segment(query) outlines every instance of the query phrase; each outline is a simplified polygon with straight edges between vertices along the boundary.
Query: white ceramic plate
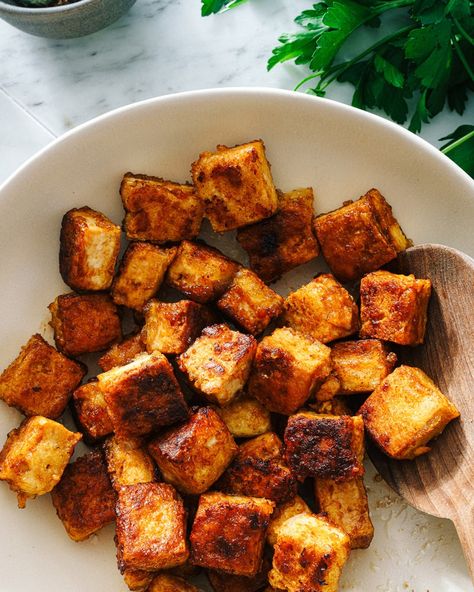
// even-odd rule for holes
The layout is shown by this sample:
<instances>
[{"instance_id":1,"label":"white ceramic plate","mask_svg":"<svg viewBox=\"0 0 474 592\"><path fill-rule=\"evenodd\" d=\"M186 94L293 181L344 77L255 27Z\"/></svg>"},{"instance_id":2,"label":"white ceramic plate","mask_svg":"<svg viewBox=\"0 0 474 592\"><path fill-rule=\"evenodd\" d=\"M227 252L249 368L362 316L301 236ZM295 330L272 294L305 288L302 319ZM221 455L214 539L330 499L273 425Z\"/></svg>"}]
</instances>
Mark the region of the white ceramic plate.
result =
<instances>
[{"instance_id":1,"label":"white ceramic plate","mask_svg":"<svg viewBox=\"0 0 474 592\"><path fill-rule=\"evenodd\" d=\"M404 230L416 242L441 242L474 255L474 182L437 150L393 123L337 103L290 92L266 89L227 89L187 93L150 100L114 111L68 133L33 158L0 188L0 370L6 366L34 331L48 336L46 306L65 289L58 272L58 240L61 217L67 209L88 204L120 223L123 215L118 190L122 174L129 170L183 181L189 178L190 165L200 151L213 149L217 143L232 145L256 138L264 138L276 185L285 191L300 186L314 186L317 213L337 207L345 200L360 196L373 186L379 188L393 206ZM452 523L429 517L406 506L379 480L369 465L366 479L376 534L370 550L353 552L341 583L341 591L402 592L473 592ZM0 484L0 592L97 592L126 590L116 568L112 526L82 544L69 541L47 495L28 503L26 510L16 510L16 500L5 484ZM281 287L284 292L308 279L319 269L314 262L288 275ZM16 411L0 403L0 441L22 418ZM232 237L213 238L213 243L234 255L238 252Z\"/></svg>"}]
</instances>

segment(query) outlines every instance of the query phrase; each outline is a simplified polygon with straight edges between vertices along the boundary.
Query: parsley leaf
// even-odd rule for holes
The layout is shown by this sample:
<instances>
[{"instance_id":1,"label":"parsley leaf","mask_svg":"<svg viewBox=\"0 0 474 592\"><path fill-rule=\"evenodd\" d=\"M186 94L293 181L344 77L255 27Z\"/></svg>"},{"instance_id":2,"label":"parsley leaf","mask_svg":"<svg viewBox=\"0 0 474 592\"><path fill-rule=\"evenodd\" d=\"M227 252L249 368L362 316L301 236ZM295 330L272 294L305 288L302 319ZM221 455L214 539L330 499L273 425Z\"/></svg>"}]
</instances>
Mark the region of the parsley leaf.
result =
<instances>
[{"instance_id":1,"label":"parsley leaf","mask_svg":"<svg viewBox=\"0 0 474 592\"><path fill-rule=\"evenodd\" d=\"M469 174L474 178L474 125L462 125L449 135L439 139L442 140L450 140L448 143L441 147L441 151L455 162Z\"/></svg>"},{"instance_id":2,"label":"parsley leaf","mask_svg":"<svg viewBox=\"0 0 474 592\"><path fill-rule=\"evenodd\" d=\"M209 15L225 11L242 4L248 0L201 0L202 4L201 11L201 16L209 16Z\"/></svg>"}]
</instances>

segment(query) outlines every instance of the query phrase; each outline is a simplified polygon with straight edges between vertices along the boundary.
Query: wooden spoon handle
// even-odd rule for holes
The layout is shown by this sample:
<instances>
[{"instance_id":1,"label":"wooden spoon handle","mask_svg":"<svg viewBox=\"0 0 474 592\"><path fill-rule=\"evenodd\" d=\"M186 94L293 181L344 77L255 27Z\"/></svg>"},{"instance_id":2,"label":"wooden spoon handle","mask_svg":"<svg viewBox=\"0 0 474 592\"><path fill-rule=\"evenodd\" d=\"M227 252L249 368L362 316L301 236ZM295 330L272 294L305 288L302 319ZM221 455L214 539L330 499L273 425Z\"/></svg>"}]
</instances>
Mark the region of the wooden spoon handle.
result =
<instances>
[{"instance_id":1,"label":"wooden spoon handle","mask_svg":"<svg viewBox=\"0 0 474 592\"><path fill-rule=\"evenodd\" d=\"M454 517L453 516L453 521L460 540L460 541L471 577L471 578L474 583L474 507L472 506L461 512Z\"/></svg>"}]
</instances>

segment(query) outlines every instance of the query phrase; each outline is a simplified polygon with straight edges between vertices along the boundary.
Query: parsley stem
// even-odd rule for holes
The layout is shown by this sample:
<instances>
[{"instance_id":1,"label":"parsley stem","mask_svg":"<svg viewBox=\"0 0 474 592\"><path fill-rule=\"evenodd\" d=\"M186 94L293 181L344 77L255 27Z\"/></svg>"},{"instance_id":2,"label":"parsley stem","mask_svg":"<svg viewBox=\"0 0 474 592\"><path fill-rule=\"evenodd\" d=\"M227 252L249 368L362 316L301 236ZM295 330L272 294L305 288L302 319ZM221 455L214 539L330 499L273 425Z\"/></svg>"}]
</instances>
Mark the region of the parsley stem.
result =
<instances>
[{"instance_id":1,"label":"parsley stem","mask_svg":"<svg viewBox=\"0 0 474 592\"><path fill-rule=\"evenodd\" d=\"M457 28L463 37L472 45L474 45L474 38L472 38L455 17L452 17L453 20Z\"/></svg>"},{"instance_id":2,"label":"parsley stem","mask_svg":"<svg viewBox=\"0 0 474 592\"><path fill-rule=\"evenodd\" d=\"M444 154L447 155L454 149L461 145L465 142L474 137L474 130L472 130L472 131L458 139L458 140L449 145L440 151Z\"/></svg>"},{"instance_id":3,"label":"parsley stem","mask_svg":"<svg viewBox=\"0 0 474 592\"><path fill-rule=\"evenodd\" d=\"M473 82L474 82L474 73L471 68L455 37L453 37L453 42L455 50L466 71L470 77Z\"/></svg>"}]
</instances>

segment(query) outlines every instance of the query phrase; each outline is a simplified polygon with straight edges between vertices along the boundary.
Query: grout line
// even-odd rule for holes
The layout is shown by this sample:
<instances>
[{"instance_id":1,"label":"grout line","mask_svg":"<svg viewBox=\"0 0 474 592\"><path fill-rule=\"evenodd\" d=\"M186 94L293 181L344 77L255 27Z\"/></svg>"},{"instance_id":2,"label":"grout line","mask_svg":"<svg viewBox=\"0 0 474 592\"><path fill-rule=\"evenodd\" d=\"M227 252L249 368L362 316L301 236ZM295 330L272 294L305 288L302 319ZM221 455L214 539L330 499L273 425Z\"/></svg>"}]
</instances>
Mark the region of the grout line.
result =
<instances>
[{"instance_id":1,"label":"grout line","mask_svg":"<svg viewBox=\"0 0 474 592\"><path fill-rule=\"evenodd\" d=\"M13 102L17 106L30 118L41 127L50 135L55 139L59 136L54 132L36 116L27 109L23 104L13 97L6 91L4 87L0 85L0 92L5 95L5 97Z\"/></svg>"}]
</instances>

